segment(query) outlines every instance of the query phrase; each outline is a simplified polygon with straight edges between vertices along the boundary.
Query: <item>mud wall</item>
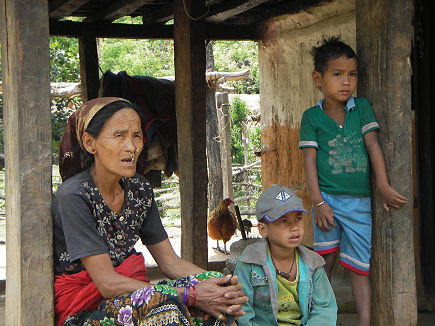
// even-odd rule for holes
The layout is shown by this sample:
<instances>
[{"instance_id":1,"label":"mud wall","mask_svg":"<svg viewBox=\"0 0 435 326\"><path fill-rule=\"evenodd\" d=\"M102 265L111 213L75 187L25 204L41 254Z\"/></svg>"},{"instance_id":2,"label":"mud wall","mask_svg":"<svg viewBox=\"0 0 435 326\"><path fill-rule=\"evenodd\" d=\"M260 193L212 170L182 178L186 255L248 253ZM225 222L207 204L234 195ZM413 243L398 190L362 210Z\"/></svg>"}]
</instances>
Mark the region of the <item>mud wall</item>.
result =
<instances>
[{"instance_id":1,"label":"mud wall","mask_svg":"<svg viewBox=\"0 0 435 326\"><path fill-rule=\"evenodd\" d=\"M355 22L355 1L343 0L337 0L325 5L316 7L293 15L282 16L266 23L264 39L259 45L260 85L262 160L263 189L275 183L280 183L293 189L303 198L305 207L310 210L311 205L304 175L302 151L298 149L300 121L303 111L316 104L322 97L321 92L317 90L312 81L313 60L310 54L311 48L319 44L323 37L338 35L349 45L356 49ZM313 242L311 215L306 221L306 227L304 243L311 247Z\"/></svg>"}]
</instances>

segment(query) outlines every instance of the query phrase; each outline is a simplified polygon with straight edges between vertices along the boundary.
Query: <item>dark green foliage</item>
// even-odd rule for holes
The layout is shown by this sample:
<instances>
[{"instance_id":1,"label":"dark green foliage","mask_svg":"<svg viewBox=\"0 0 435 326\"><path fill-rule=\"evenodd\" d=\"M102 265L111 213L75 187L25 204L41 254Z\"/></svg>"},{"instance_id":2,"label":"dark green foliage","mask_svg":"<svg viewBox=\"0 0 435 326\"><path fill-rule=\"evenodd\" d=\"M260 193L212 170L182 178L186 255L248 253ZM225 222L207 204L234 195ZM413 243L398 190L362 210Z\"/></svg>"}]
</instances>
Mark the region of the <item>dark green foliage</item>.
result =
<instances>
[{"instance_id":1,"label":"dark green foliage","mask_svg":"<svg viewBox=\"0 0 435 326\"><path fill-rule=\"evenodd\" d=\"M107 39L101 39L99 43L100 56L100 64L103 70L120 71L125 71L130 75L136 75L157 77L174 75L174 48L172 40L129 40Z\"/></svg>"},{"instance_id":2,"label":"dark green foliage","mask_svg":"<svg viewBox=\"0 0 435 326\"><path fill-rule=\"evenodd\" d=\"M258 46L256 42L248 41L215 41L213 45L215 64L215 71L228 72L233 72L248 69L250 70L250 74L248 78L239 81L228 83L233 87L235 87L237 93L242 94L259 94L258 63Z\"/></svg>"},{"instance_id":3,"label":"dark green foliage","mask_svg":"<svg viewBox=\"0 0 435 326\"><path fill-rule=\"evenodd\" d=\"M246 107L246 103L239 98L240 97L235 97L231 105L230 113L231 121L231 148L232 162L239 164L244 164L244 151L242 139L242 135L243 125L246 124L247 119L250 112Z\"/></svg>"},{"instance_id":4,"label":"dark green foliage","mask_svg":"<svg viewBox=\"0 0 435 326\"><path fill-rule=\"evenodd\" d=\"M51 82L80 82L80 68L79 59L78 40L73 38L57 37L50 37L50 78ZM59 147L63 136L66 123L69 117L81 104L81 98L77 97L72 99L60 98L51 98L52 141L52 156L53 164L58 164Z\"/></svg>"},{"instance_id":5,"label":"dark green foliage","mask_svg":"<svg viewBox=\"0 0 435 326\"><path fill-rule=\"evenodd\" d=\"M106 70L119 71L124 70L131 75L144 75L156 77L174 75L174 49L172 40L135 40L99 39L98 41L101 69ZM214 43L215 65L215 71L238 71L250 68L250 77L241 81L230 83L240 93L258 93L258 73L257 44L253 42L220 41ZM74 38L56 37L50 37L50 82L80 82L80 72L78 40ZM81 97L70 99L61 99L57 98L51 100L52 123L52 141L53 163L57 165L59 145L63 135L66 122L70 114L81 105ZM242 124L250 113L243 101L239 99L234 102L231 112L233 130L231 131L232 155L234 162L243 164L243 144L241 138ZM2 99L0 96L0 152L3 152L3 112ZM140 19L124 18L116 22L125 23L140 23ZM252 143L257 146L254 139L251 134Z\"/></svg>"},{"instance_id":6,"label":"dark green foliage","mask_svg":"<svg viewBox=\"0 0 435 326\"><path fill-rule=\"evenodd\" d=\"M231 118L231 152L233 165L245 166L244 157L244 149L242 139L243 124L248 124L249 116L251 113L247 107L245 102L238 97L235 97L232 102L230 114ZM261 148L260 139L261 130L259 126L250 126L248 129L248 133L247 137L249 138L248 147L248 164L255 162L258 159L253 153ZM261 176L261 169L253 167L233 177L233 185L241 183L256 184L261 185L262 181ZM261 188L245 184L241 186L239 185L233 187L235 199L236 198L247 196L253 196L258 197ZM244 210L245 209L251 210L255 205L255 200L246 199L239 202L239 206Z\"/></svg>"},{"instance_id":7,"label":"dark green foliage","mask_svg":"<svg viewBox=\"0 0 435 326\"><path fill-rule=\"evenodd\" d=\"M251 113L249 109L246 107L246 103L238 97L235 97L232 102L230 111L231 121L231 148L232 162L234 163L244 165L244 149L243 145L242 136L243 125L247 125L249 117ZM260 136L261 131L259 126L255 127L248 127L249 149L248 157L250 162L255 162L254 151L259 150L261 146L260 141Z\"/></svg>"},{"instance_id":8,"label":"dark green foliage","mask_svg":"<svg viewBox=\"0 0 435 326\"><path fill-rule=\"evenodd\" d=\"M51 82L80 82L80 66L79 59L78 40L73 38L59 37L50 37L50 78Z\"/></svg>"}]
</instances>

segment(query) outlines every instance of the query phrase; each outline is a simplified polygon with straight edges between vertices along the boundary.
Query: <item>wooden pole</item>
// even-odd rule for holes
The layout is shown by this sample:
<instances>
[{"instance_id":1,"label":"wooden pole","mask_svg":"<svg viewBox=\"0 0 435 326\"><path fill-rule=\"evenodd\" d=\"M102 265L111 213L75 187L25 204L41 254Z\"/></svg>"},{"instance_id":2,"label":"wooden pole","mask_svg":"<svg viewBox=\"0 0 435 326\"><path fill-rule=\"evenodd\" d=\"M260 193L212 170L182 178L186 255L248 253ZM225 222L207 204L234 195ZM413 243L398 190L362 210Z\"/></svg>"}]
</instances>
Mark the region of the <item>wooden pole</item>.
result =
<instances>
[{"instance_id":1,"label":"wooden pole","mask_svg":"<svg viewBox=\"0 0 435 326\"><path fill-rule=\"evenodd\" d=\"M82 33L79 39L79 46L80 68L81 82L82 96L83 102L85 102L98 97L99 83L98 52L97 54L97 43L95 35L94 24L82 24Z\"/></svg>"},{"instance_id":2,"label":"wooden pole","mask_svg":"<svg viewBox=\"0 0 435 326\"><path fill-rule=\"evenodd\" d=\"M249 132L247 122L243 124L242 128L242 132L241 137L242 135L242 141L244 149L244 166L250 165L249 164ZM249 176L249 170L247 169L244 174L244 181L247 185L244 188L244 192L248 197L251 191L249 184L250 183ZM250 207L250 199L246 199L246 206Z\"/></svg>"},{"instance_id":3,"label":"wooden pole","mask_svg":"<svg viewBox=\"0 0 435 326\"><path fill-rule=\"evenodd\" d=\"M223 198L223 191L222 174L220 145L217 113L216 106L216 81L209 81L206 90L206 122L207 144L208 185L208 207L209 211L213 210ZM211 41L206 48L206 62L207 72L214 71L213 44Z\"/></svg>"},{"instance_id":4,"label":"wooden pole","mask_svg":"<svg viewBox=\"0 0 435 326\"><path fill-rule=\"evenodd\" d=\"M413 237L413 208L411 164L412 160L411 119L411 70L410 61L412 34L412 0L380 0L375 2L370 0L358 0L356 4L356 31L360 76L358 84L358 95L367 97L371 102L380 125L380 142L384 152L390 182L393 188L407 197L409 202L404 207L386 212L382 206L382 201L377 190L373 189L373 243L371 268L372 290L372 325L417 325L417 313Z\"/></svg>"},{"instance_id":5,"label":"wooden pole","mask_svg":"<svg viewBox=\"0 0 435 326\"><path fill-rule=\"evenodd\" d=\"M232 185L232 174L231 151L230 118L229 104L228 97L228 93L217 93L216 102L217 100L218 118L219 128L221 144L220 143L221 151L221 156L223 188L223 197L225 198L230 197L228 198L234 199L234 195Z\"/></svg>"},{"instance_id":6,"label":"wooden pole","mask_svg":"<svg viewBox=\"0 0 435 326\"><path fill-rule=\"evenodd\" d=\"M208 257L207 242L207 177L206 154L206 134L205 65L204 21L198 18L205 13L204 0L175 0L174 5L174 23L175 67L176 83L175 87L177 124L179 171L180 175L181 215L182 238L181 243L181 257L194 263L203 268L207 268Z\"/></svg>"},{"instance_id":7,"label":"wooden pole","mask_svg":"<svg viewBox=\"0 0 435 326\"><path fill-rule=\"evenodd\" d=\"M50 112L49 49L48 10L47 1L41 0L14 1L2 0L0 4L1 40L5 134L6 168L6 203L7 225L6 303L5 324L9 326L16 325L53 325L53 263L51 201L51 125Z\"/></svg>"}]
</instances>

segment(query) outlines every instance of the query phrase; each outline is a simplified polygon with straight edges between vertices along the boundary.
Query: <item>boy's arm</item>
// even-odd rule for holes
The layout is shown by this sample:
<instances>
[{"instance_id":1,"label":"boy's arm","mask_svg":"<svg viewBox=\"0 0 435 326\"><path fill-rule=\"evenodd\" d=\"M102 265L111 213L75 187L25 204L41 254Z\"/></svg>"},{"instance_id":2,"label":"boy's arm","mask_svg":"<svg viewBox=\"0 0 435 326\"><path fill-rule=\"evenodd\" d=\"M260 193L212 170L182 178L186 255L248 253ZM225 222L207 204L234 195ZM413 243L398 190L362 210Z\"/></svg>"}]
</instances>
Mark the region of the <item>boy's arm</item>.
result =
<instances>
[{"instance_id":1,"label":"boy's arm","mask_svg":"<svg viewBox=\"0 0 435 326\"><path fill-rule=\"evenodd\" d=\"M234 271L234 275L238 275L239 281L242 285L242 289L244 293L249 299L248 301L243 304L242 309L246 314L238 317L238 326L252 326L254 317L255 317L255 312L253 308L253 302L254 292L253 287L250 280L251 276L251 270L250 265L239 261L238 262Z\"/></svg>"},{"instance_id":2,"label":"boy's arm","mask_svg":"<svg viewBox=\"0 0 435 326\"><path fill-rule=\"evenodd\" d=\"M407 199L403 196L396 192L390 185L388 181L383 153L378 140L378 134L377 130L372 130L374 131L369 132L364 135L364 139L368 154L370 158L371 164L375 174L375 178L377 187L381 195L383 202L383 206L386 211L389 211L389 206L396 208L400 208L403 204L407 203Z\"/></svg>"},{"instance_id":3,"label":"boy's arm","mask_svg":"<svg viewBox=\"0 0 435 326\"><path fill-rule=\"evenodd\" d=\"M337 318L337 306L335 296L329 281L327 277L323 267L321 267L314 272L313 277L312 310L311 308L310 316L305 326L316 326L320 325L325 326L335 326Z\"/></svg>"},{"instance_id":4,"label":"boy's arm","mask_svg":"<svg viewBox=\"0 0 435 326\"><path fill-rule=\"evenodd\" d=\"M333 227L335 227L332 209L330 207L323 199L321 195L318 181L317 166L316 155L317 157L317 148L307 147L303 149L304 165L306 180L309 190L311 200L313 204L314 209L315 223L319 228L325 231L329 231L330 229L328 225L329 224ZM323 203L320 206L316 206L321 203Z\"/></svg>"}]
</instances>

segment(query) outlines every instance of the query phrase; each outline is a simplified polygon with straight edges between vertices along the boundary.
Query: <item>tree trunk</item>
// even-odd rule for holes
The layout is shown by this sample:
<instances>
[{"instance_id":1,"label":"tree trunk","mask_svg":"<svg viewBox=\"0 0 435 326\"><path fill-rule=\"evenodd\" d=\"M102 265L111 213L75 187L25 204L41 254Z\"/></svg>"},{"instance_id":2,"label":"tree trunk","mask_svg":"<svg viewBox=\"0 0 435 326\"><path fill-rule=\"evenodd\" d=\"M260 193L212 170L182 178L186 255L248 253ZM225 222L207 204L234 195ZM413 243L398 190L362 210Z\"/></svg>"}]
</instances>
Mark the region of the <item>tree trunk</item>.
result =
<instances>
[{"instance_id":1,"label":"tree trunk","mask_svg":"<svg viewBox=\"0 0 435 326\"><path fill-rule=\"evenodd\" d=\"M209 81L206 90L206 115L207 153L208 177L208 207L209 211L213 210L223 198L223 190L220 146L217 114L216 105L216 83L213 81ZM213 43L211 41L206 48L206 72L214 71Z\"/></svg>"},{"instance_id":2,"label":"tree trunk","mask_svg":"<svg viewBox=\"0 0 435 326\"><path fill-rule=\"evenodd\" d=\"M230 128L230 117L229 108L228 93L218 93L216 99L217 97L217 103L219 128L221 153L221 159L223 187L223 197L234 199L234 195L232 185L231 143Z\"/></svg>"}]
</instances>

